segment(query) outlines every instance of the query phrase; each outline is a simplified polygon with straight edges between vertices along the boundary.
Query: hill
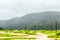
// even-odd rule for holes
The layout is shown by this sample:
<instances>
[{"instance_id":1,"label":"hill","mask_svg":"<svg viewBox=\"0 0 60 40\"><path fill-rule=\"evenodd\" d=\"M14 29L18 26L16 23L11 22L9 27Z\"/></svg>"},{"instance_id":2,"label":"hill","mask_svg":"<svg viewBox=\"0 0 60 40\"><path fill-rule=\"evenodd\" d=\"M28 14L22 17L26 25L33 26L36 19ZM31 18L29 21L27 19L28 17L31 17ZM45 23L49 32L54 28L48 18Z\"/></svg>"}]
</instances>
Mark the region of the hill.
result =
<instances>
[{"instance_id":1,"label":"hill","mask_svg":"<svg viewBox=\"0 0 60 40\"><path fill-rule=\"evenodd\" d=\"M10 20L5 21L1 22L3 21L0 21L0 27L2 27L6 29L25 29L23 28L27 29L31 29L35 27L32 26L37 26L37 28L41 29L50 29L51 27L51 22L53 27L51 28L55 29L55 22L57 19L58 24L60 24L60 12L52 11L47 11L45 12L35 13L31 13L23 16L23 17L18 18L14 18ZM57 28L60 29L60 27ZM42 28L42 26L43 26L43 27ZM40 27L41 28L39 28L39 27ZM59 26L60 26L60 25L59 25Z\"/></svg>"}]
</instances>

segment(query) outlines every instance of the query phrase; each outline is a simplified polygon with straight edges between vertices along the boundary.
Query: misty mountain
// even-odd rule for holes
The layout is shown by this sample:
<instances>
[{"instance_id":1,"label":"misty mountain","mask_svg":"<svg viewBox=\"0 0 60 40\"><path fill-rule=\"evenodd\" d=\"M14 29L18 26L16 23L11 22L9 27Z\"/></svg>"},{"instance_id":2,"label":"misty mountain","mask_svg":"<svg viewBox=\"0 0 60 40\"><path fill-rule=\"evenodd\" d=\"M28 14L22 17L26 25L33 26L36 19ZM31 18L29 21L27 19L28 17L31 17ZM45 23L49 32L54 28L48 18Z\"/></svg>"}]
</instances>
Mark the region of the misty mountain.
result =
<instances>
[{"instance_id":1,"label":"misty mountain","mask_svg":"<svg viewBox=\"0 0 60 40\"><path fill-rule=\"evenodd\" d=\"M45 12L35 13L31 13L23 16L23 17L14 18L6 21L0 21L0 27L4 28L5 29L23 29L25 27L26 28L27 26L28 29L34 25L41 25L45 28L49 29L51 25L50 26L51 22L53 25L53 29L55 29L55 24L54 24L57 19L57 22L60 24L60 12L51 11L47 11ZM58 27L59 28L60 30L60 27ZM60 25L59 25L59 26L60 26Z\"/></svg>"}]
</instances>

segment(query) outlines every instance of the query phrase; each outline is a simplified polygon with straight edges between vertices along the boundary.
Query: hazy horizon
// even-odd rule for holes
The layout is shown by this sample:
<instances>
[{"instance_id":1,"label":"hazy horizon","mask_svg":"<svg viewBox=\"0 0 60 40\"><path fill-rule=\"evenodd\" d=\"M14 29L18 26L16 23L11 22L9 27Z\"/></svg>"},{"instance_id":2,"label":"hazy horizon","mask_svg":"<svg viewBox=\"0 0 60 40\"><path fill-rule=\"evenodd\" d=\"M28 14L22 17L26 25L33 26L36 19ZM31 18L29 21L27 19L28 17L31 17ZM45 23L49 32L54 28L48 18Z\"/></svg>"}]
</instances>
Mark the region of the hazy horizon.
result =
<instances>
[{"instance_id":1,"label":"hazy horizon","mask_svg":"<svg viewBox=\"0 0 60 40\"><path fill-rule=\"evenodd\" d=\"M29 13L39 12L46 11L60 11L60 0L0 0L0 20L8 20L14 17L21 17Z\"/></svg>"}]
</instances>

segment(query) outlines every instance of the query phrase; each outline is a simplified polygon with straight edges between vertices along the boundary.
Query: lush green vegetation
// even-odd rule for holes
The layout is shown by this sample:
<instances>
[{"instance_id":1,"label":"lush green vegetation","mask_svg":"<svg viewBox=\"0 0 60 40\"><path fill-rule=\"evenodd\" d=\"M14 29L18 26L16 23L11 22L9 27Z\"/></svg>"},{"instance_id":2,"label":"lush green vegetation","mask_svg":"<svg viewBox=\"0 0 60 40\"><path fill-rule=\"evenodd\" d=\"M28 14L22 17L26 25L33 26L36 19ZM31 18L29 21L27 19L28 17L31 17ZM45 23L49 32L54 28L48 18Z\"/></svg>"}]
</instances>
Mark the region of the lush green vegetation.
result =
<instances>
[{"instance_id":1,"label":"lush green vegetation","mask_svg":"<svg viewBox=\"0 0 60 40\"><path fill-rule=\"evenodd\" d=\"M56 38L56 30L0 30L0 32L4 32L5 33L0 33L0 37L8 37L17 36L21 36L19 35L16 34L16 35L10 33L15 33L22 34L35 35L36 35L37 32L45 34L47 34L49 38ZM60 30L57 30L57 32L58 40L60 40ZM1 40L9 40L7 39L0 39ZM25 39L23 40L28 40L29 39ZM18 39L20 38L16 39L16 40L20 40ZM13 39L8 39L11 40ZM31 39L34 40L36 39ZM14 38L13 40L15 40ZM20 39L22 40L24 39Z\"/></svg>"},{"instance_id":2,"label":"lush green vegetation","mask_svg":"<svg viewBox=\"0 0 60 40\"><path fill-rule=\"evenodd\" d=\"M11 39L5 38L7 39L0 39L1 40L36 40L32 38L33 39Z\"/></svg>"},{"instance_id":3,"label":"lush green vegetation","mask_svg":"<svg viewBox=\"0 0 60 40\"><path fill-rule=\"evenodd\" d=\"M2 32L9 33L21 33L26 34L35 35L37 31L38 32L45 34L52 35L56 35L56 31L56 30L51 30L53 31L49 30L1 30ZM58 30L57 29L57 33L60 33L60 30ZM11 36L13 34L4 34L5 35L10 35ZM2 35L3 37L3 34L1 34L0 33L0 37ZM59 36L60 34L57 34Z\"/></svg>"}]
</instances>

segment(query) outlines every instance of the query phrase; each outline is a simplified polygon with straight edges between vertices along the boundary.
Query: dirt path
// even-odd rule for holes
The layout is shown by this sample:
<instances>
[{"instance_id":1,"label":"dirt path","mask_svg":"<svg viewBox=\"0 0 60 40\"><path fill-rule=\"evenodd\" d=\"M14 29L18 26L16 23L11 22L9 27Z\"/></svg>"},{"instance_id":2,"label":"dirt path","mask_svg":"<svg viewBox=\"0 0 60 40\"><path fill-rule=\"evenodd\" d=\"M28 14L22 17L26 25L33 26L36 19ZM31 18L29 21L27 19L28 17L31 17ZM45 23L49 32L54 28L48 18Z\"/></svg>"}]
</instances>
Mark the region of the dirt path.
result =
<instances>
[{"instance_id":1,"label":"dirt path","mask_svg":"<svg viewBox=\"0 0 60 40\"><path fill-rule=\"evenodd\" d=\"M36 40L53 40L51 39L50 37L49 39L47 34L37 33L37 35Z\"/></svg>"},{"instance_id":2,"label":"dirt path","mask_svg":"<svg viewBox=\"0 0 60 40\"><path fill-rule=\"evenodd\" d=\"M0 31L0 34L6 34L17 35L26 35L28 34L16 33L9 33L8 31L8 33Z\"/></svg>"}]
</instances>

